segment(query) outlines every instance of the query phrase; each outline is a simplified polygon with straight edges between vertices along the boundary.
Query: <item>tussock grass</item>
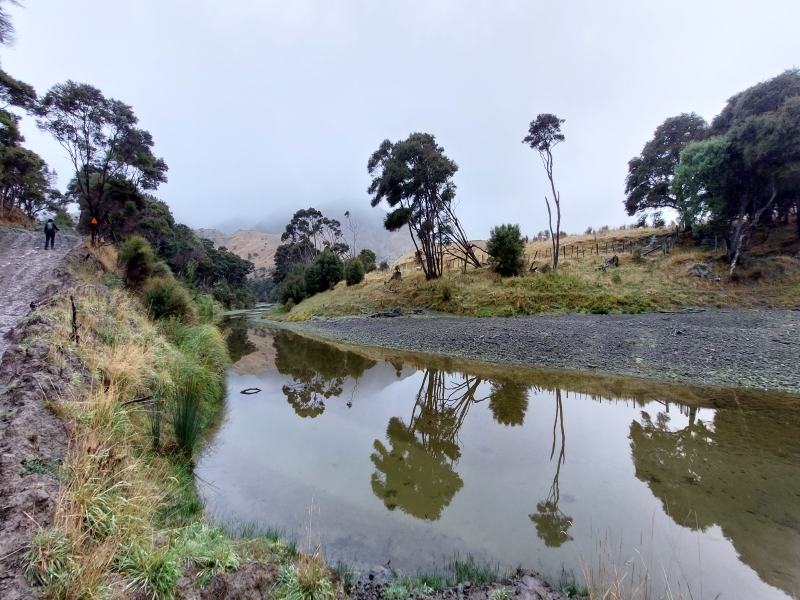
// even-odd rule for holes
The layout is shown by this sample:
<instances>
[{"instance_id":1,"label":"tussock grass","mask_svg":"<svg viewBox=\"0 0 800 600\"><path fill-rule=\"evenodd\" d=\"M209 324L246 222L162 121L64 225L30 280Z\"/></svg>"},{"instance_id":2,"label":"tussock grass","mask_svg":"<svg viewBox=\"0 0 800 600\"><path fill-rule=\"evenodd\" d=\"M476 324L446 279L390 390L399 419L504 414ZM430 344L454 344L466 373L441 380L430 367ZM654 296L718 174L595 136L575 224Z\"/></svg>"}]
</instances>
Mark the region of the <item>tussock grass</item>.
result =
<instances>
[{"instance_id":1,"label":"tussock grass","mask_svg":"<svg viewBox=\"0 0 800 600\"><path fill-rule=\"evenodd\" d=\"M90 283L69 291L40 312L54 327L47 336L52 345L51 359L55 361L66 351L76 353L93 381L82 397L71 399L49 399L71 423L70 451L59 475L63 481L53 526L38 532L29 549L27 575L32 582L41 586L44 597L58 599L117 597L126 589L143 593L150 598L171 598L183 567L193 565L200 585L220 571L236 569L248 552L220 528L206 523L194 484L190 455L172 450L183 446L178 436L161 426L162 421L169 423L182 398L192 398L196 410L193 426L196 434L211 423L223 397L228 359L223 337L214 326L163 322L157 325L150 321L141 305L125 292ZM70 341L71 319L70 293L74 296L81 325L81 344ZM150 401L124 406L124 401L153 395Z\"/></svg>"}]
</instances>

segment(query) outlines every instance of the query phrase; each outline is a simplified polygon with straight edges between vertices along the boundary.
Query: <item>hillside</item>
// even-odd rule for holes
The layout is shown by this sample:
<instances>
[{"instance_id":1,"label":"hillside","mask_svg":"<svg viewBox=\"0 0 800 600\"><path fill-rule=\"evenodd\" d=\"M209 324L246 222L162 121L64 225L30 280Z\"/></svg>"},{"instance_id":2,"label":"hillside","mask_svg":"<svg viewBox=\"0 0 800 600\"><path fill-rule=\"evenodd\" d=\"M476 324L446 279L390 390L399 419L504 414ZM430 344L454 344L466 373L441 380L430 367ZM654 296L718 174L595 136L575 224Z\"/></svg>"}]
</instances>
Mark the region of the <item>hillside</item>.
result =
<instances>
[{"instance_id":1,"label":"hillside","mask_svg":"<svg viewBox=\"0 0 800 600\"><path fill-rule=\"evenodd\" d=\"M280 234L274 233L266 233L250 230L239 230L231 234L226 234L216 229L197 229L196 233L201 237L213 241L216 248L223 246L240 257L251 261L256 267L255 275L264 276L275 265L273 260L276 249L280 244Z\"/></svg>"}]
</instances>

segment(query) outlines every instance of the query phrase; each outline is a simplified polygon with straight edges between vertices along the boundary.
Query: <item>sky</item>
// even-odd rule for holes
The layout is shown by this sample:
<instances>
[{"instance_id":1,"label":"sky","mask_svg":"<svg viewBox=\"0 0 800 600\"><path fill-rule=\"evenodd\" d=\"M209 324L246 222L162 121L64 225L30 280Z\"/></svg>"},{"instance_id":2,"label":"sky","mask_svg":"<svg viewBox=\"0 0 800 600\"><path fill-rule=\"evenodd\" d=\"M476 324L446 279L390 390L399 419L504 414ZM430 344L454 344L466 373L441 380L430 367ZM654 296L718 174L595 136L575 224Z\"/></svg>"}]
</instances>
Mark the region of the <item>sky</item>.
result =
<instances>
[{"instance_id":1,"label":"sky","mask_svg":"<svg viewBox=\"0 0 800 600\"><path fill-rule=\"evenodd\" d=\"M733 94L800 64L800 3L796 0L564 0L560 1L520 0L224 0L23 0L23 7L7 5L16 29L16 44L0 50L1 65L8 73L33 85L39 94L67 79L94 85L106 95L131 105L169 167L169 181L156 191L180 221L196 227L248 228L266 216L343 200L369 206L367 160L385 138L396 142L415 132L431 133L457 165L458 213L471 238L485 238L494 224L519 223L527 236L548 227L544 197L550 189L538 155L520 142L538 113L553 113L563 119L566 141L555 149L555 180L562 199L562 229L572 234L593 227L633 222L623 209L626 167L665 118L693 110L710 121ZM29 146L57 169L62 190L72 174L65 152L27 116L21 125Z\"/></svg>"}]
</instances>

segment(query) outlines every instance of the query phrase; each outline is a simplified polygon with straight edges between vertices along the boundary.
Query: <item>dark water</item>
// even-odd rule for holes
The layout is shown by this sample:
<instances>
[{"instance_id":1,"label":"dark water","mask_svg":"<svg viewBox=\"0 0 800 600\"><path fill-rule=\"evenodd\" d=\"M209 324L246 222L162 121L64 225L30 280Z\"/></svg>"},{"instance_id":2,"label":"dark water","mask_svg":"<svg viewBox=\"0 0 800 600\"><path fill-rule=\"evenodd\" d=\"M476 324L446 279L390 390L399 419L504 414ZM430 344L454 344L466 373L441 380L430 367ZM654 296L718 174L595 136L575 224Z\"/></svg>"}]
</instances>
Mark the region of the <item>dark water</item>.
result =
<instances>
[{"instance_id":1,"label":"dark water","mask_svg":"<svg viewBox=\"0 0 800 600\"><path fill-rule=\"evenodd\" d=\"M359 565L390 564L410 573L442 564L457 551L512 567L520 564L556 576L563 567L580 575L582 560L597 567L610 552L616 565L648 569L657 592L688 593L697 598L775 598L800 596L800 404L796 398L739 390L704 390L658 386L645 382L578 374L566 375L497 367L424 356L329 345L287 332L247 328L246 321L234 321L229 339L237 361L230 373L226 420L197 466L209 508L221 517L262 523L299 532L312 502L319 507L318 526L328 558L343 557ZM263 390L252 396L238 393L249 386Z\"/></svg>"}]
</instances>

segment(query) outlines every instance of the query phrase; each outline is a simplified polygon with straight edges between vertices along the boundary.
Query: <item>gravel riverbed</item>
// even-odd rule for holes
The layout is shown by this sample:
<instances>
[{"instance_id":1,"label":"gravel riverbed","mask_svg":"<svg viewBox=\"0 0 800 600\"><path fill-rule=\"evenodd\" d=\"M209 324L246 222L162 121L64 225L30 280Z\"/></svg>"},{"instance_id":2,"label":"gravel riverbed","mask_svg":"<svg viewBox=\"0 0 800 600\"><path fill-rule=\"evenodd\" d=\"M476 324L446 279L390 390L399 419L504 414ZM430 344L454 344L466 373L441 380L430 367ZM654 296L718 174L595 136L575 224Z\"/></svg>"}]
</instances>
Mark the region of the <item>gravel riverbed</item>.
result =
<instances>
[{"instance_id":1,"label":"gravel riverbed","mask_svg":"<svg viewBox=\"0 0 800 600\"><path fill-rule=\"evenodd\" d=\"M354 344L424 352L504 364L558 370L573 370L613 374L692 384L750 387L800 393L800 311L769 309L737 309L630 315L566 315L505 318L477 318L430 315L405 315L392 318L359 316L309 320L301 323L275 323L280 327Z\"/></svg>"}]
</instances>

